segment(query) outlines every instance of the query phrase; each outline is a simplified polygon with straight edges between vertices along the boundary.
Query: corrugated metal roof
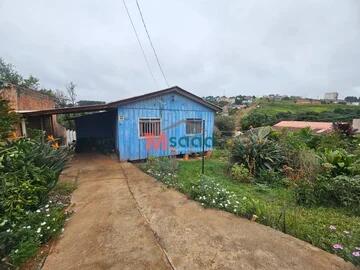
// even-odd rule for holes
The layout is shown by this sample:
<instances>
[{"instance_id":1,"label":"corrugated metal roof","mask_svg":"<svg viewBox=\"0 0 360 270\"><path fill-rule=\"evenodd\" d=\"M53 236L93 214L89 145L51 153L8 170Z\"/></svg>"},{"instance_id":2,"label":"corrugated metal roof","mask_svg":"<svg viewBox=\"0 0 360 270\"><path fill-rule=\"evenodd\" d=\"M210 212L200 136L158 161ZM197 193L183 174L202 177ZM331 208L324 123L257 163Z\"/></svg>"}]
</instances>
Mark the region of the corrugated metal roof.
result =
<instances>
[{"instance_id":1,"label":"corrugated metal roof","mask_svg":"<svg viewBox=\"0 0 360 270\"><path fill-rule=\"evenodd\" d=\"M104 110L109 110L114 109L120 105L128 104L134 102L151 98L170 93L176 93L180 95L184 96L209 108L215 111L221 111L222 108L205 100L200 97L193 94L177 86L153 92L146 94L112 102L106 104L96 105L83 106L64 108L51 109L43 110L28 112L21 113L25 116L36 116L45 115L62 114L73 113L88 112Z\"/></svg>"}]
</instances>

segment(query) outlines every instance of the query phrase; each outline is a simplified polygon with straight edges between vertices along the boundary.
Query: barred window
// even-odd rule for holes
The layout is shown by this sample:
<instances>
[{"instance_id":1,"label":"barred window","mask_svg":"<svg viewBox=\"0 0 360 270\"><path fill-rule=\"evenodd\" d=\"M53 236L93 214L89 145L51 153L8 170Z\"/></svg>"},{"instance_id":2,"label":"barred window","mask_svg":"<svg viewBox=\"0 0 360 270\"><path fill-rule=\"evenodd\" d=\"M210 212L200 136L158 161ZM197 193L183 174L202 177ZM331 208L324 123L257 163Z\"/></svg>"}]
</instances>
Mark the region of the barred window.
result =
<instances>
[{"instance_id":1,"label":"barred window","mask_svg":"<svg viewBox=\"0 0 360 270\"><path fill-rule=\"evenodd\" d=\"M160 136L161 128L161 124L160 118L140 118L139 121L139 133L140 137L153 136Z\"/></svg>"},{"instance_id":2,"label":"barred window","mask_svg":"<svg viewBox=\"0 0 360 270\"><path fill-rule=\"evenodd\" d=\"M186 134L198 134L202 133L202 119L196 118L188 118L190 119L186 119Z\"/></svg>"}]
</instances>

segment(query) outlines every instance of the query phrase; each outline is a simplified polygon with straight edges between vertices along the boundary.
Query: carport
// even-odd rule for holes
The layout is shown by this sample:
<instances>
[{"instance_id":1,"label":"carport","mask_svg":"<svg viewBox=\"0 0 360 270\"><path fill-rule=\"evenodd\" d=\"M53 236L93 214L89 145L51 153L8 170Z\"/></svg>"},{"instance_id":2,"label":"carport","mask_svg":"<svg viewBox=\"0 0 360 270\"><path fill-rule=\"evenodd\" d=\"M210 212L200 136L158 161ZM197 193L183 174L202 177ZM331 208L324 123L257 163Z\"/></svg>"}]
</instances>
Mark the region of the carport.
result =
<instances>
[{"instance_id":1,"label":"carport","mask_svg":"<svg viewBox=\"0 0 360 270\"><path fill-rule=\"evenodd\" d=\"M56 137L63 137L67 135L62 132L60 133L56 128L56 115L65 114L69 115L76 114L78 115L71 118L75 121L76 141L76 148L77 152L115 152L116 120L117 109L107 104L102 104L100 105L95 105L53 109L34 111L29 111L20 113L22 117L22 122L21 129L24 136L28 134L28 129L38 129L43 131L47 135L53 135Z\"/></svg>"}]
</instances>

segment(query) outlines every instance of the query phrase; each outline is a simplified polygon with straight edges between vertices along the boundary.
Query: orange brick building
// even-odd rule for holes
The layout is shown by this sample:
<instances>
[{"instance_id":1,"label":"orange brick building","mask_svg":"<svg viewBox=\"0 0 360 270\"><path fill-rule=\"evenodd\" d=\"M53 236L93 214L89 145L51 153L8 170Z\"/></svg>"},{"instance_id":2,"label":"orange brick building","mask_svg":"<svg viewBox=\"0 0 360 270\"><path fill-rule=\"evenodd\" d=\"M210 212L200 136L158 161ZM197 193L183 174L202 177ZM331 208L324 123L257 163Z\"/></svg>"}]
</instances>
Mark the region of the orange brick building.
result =
<instances>
[{"instance_id":1,"label":"orange brick building","mask_svg":"<svg viewBox=\"0 0 360 270\"><path fill-rule=\"evenodd\" d=\"M10 84L8 84L1 89L0 90L0 98L8 100L12 109L16 112L21 113L26 112L43 110L50 109L54 109L56 104L54 99L48 95L42 93L38 91L23 87ZM26 119L22 119L21 125L19 125L16 129L17 134L23 136L27 135L27 128L43 130L48 134L56 135L54 136L59 137L64 137L65 130L62 126L58 124L56 120L56 116L49 116L45 117L30 117Z\"/></svg>"}]
</instances>

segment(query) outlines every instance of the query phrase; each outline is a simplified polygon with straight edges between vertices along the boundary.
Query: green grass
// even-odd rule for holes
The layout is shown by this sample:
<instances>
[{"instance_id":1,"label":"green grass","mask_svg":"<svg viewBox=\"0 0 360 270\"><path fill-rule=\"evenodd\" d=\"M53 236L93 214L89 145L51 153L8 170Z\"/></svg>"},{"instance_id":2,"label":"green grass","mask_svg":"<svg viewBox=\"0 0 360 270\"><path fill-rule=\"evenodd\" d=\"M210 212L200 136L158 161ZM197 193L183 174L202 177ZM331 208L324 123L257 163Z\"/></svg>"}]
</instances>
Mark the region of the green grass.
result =
<instances>
[{"instance_id":1,"label":"green grass","mask_svg":"<svg viewBox=\"0 0 360 270\"><path fill-rule=\"evenodd\" d=\"M52 191L53 194L56 194L64 196L69 196L77 187L77 185L75 183L71 182L58 182Z\"/></svg>"},{"instance_id":2,"label":"green grass","mask_svg":"<svg viewBox=\"0 0 360 270\"><path fill-rule=\"evenodd\" d=\"M256 202L258 206L256 213L259 217L258 222L271 226L310 243L316 246L332 253L336 253L345 259L351 261L356 264L360 264L359 260L351 254L356 248L360 246L360 217L353 215L347 209L341 208L313 207L307 208L297 205L294 193L291 188L279 187L270 187L262 185L240 183L232 180L227 173L227 162L218 158L207 159L205 165L205 174L214 178L221 187L233 193L239 198L245 197L250 198ZM201 160L191 160L189 161L180 161L177 177L177 184L180 190L185 193L190 194L192 186L199 181L201 174ZM285 208L285 226L279 226L279 222L275 222L283 212ZM344 250L336 251L331 246L336 243L340 243L344 246ZM336 226L336 230L332 232L329 228L330 224Z\"/></svg>"},{"instance_id":3,"label":"green grass","mask_svg":"<svg viewBox=\"0 0 360 270\"><path fill-rule=\"evenodd\" d=\"M315 112L319 113L323 112L332 111L337 108L348 109L355 108L355 109L359 107L355 106L351 106L342 104L297 104L293 102L282 101L278 102L270 102L260 101L259 104L260 108L255 108L256 111L271 115L275 115L280 112L290 112L295 114L305 112Z\"/></svg>"}]
</instances>

